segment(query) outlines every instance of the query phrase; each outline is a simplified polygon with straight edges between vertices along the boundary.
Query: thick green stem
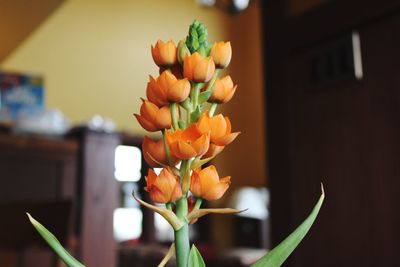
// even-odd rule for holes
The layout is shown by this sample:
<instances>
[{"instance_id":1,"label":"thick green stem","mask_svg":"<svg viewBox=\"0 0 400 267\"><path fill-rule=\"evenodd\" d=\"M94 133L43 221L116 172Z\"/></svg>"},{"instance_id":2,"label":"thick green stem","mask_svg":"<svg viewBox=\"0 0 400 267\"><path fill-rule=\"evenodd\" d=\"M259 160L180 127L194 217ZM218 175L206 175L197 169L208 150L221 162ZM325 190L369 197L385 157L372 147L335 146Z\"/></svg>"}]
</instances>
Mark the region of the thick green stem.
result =
<instances>
[{"instance_id":1,"label":"thick green stem","mask_svg":"<svg viewBox=\"0 0 400 267\"><path fill-rule=\"evenodd\" d=\"M177 116L177 104L174 102L170 104L170 109L172 116L172 122L174 130L180 129L179 128Z\"/></svg>"},{"instance_id":2,"label":"thick green stem","mask_svg":"<svg viewBox=\"0 0 400 267\"><path fill-rule=\"evenodd\" d=\"M173 163L172 157L170 152L169 147L166 140L165 133L164 131L161 131L162 133L164 145L164 147L168 161L169 166L173 167L174 164Z\"/></svg>"},{"instance_id":3,"label":"thick green stem","mask_svg":"<svg viewBox=\"0 0 400 267\"><path fill-rule=\"evenodd\" d=\"M197 110L196 109L198 105L198 100L200 92L200 90L203 85L204 84L199 83L195 85L193 89L193 100L192 98L193 102L192 101L193 105L193 110Z\"/></svg>"},{"instance_id":4,"label":"thick green stem","mask_svg":"<svg viewBox=\"0 0 400 267\"><path fill-rule=\"evenodd\" d=\"M175 231L175 243L176 253L177 267L187 267L190 250L189 235L189 229L187 221L186 223L186 218L188 211L188 206L186 196L184 196L177 201L176 208L176 214L178 218L185 222L185 225L177 231Z\"/></svg>"}]
</instances>

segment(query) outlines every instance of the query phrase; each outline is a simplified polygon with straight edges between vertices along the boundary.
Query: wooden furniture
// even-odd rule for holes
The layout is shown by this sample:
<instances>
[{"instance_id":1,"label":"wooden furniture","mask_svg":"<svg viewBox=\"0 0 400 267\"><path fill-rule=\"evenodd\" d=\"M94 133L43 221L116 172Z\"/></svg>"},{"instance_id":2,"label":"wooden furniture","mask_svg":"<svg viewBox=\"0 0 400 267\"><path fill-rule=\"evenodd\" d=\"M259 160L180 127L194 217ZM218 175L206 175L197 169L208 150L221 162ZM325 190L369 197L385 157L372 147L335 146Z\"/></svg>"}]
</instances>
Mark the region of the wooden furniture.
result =
<instances>
[{"instance_id":1,"label":"wooden furniture","mask_svg":"<svg viewBox=\"0 0 400 267\"><path fill-rule=\"evenodd\" d=\"M400 215L397 204L400 200L400 144L399 140L400 130L399 66L400 58L400 2L392 0L378 2L354 0L350 1L310 1L319 3L314 7L296 14L288 12L288 1L263 1L265 42L266 86L269 164L272 211L272 237L275 245L292 231L307 215L319 196L319 183L324 182L327 198L315 225L285 266L398 266L398 244ZM335 54L326 53L322 70L325 79L323 83L312 78L321 77L313 73L313 57L325 49L328 53L338 40L349 35L355 31L359 32L363 73L362 79L337 79L336 67L331 67L337 59Z\"/></svg>"},{"instance_id":2,"label":"wooden furniture","mask_svg":"<svg viewBox=\"0 0 400 267\"><path fill-rule=\"evenodd\" d=\"M18 250L22 258L17 266L54 266L56 261L51 252L41 240L27 221L24 211L28 211L57 235L63 243L69 247L73 253L88 266L107 267L116 266L116 244L114 240L112 218L114 209L118 206L118 193L117 184L114 178L114 150L120 143L120 138L118 134L110 134L95 132L84 129L76 129L67 139L53 139L42 137L24 137L9 135L0 135L0 207L2 207L2 217L9 218L6 222L7 231L1 230L0 235L0 249L11 249ZM37 243L50 256L46 257L40 254L27 252L32 245ZM40 259L46 258L43 263Z\"/></svg>"}]
</instances>

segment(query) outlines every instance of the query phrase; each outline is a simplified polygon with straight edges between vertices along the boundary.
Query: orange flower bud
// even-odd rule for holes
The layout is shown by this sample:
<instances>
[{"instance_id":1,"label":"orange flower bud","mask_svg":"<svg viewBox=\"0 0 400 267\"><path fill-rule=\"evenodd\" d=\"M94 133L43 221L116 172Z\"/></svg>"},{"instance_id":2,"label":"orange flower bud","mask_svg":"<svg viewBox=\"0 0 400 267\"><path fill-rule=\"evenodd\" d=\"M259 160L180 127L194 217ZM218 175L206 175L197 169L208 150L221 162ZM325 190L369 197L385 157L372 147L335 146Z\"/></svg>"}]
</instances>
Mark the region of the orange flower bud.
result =
<instances>
[{"instance_id":1,"label":"orange flower bud","mask_svg":"<svg viewBox=\"0 0 400 267\"><path fill-rule=\"evenodd\" d=\"M150 198L156 203L166 203L173 202L177 200L182 196L182 192L179 181L179 177L173 174L173 172L168 168L163 168L158 177L155 172L151 169L149 169L147 178L146 176L147 185L145 188L146 191L149 192Z\"/></svg>"},{"instance_id":2,"label":"orange flower bud","mask_svg":"<svg viewBox=\"0 0 400 267\"><path fill-rule=\"evenodd\" d=\"M161 67L166 67L174 65L177 63L177 48L174 42L171 40L165 43L161 40L158 40L155 46L156 47L151 46L151 50L153 59L156 64Z\"/></svg>"},{"instance_id":3,"label":"orange flower bud","mask_svg":"<svg viewBox=\"0 0 400 267\"><path fill-rule=\"evenodd\" d=\"M165 94L165 91L161 89L156 79L154 79L150 74L149 77L149 82L147 83L146 94L147 97L149 101L150 101L159 107L165 106L169 104L169 103Z\"/></svg>"},{"instance_id":4,"label":"orange flower bud","mask_svg":"<svg viewBox=\"0 0 400 267\"><path fill-rule=\"evenodd\" d=\"M145 136L142 144L143 156L145 160L151 168L152 167L160 167L163 165L169 165L168 159L167 156L165 149L164 142L162 139L158 141L154 141L150 138L147 136ZM178 160L172 157L173 163L175 166L178 162Z\"/></svg>"},{"instance_id":5,"label":"orange flower bud","mask_svg":"<svg viewBox=\"0 0 400 267\"><path fill-rule=\"evenodd\" d=\"M217 68L226 68L229 64L231 60L232 55L232 51L230 42L222 42L222 41L214 44L211 50L210 55L213 59Z\"/></svg>"},{"instance_id":6,"label":"orange flower bud","mask_svg":"<svg viewBox=\"0 0 400 267\"><path fill-rule=\"evenodd\" d=\"M157 82L160 88L164 93L168 101L173 102L181 102L185 100L189 95L191 86L190 87L190 83L187 79L183 79L179 80L168 70L166 71L165 71L157 78Z\"/></svg>"},{"instance_id":7,"label":"orange flower bud","mask_svg":"<svg viewBox=\"0 0 400 267\"><path fill-rule=\"evenodd\" d=\"M179 129L173 132L167 131L165 133L166 139L172 155L179 159L184 160L203 155L208 151L209 147L210 137L209 133L203 133L199 131L198 127L194 124L193 124L183 131Z\"/></svg>"},{"instance_id":8,"label":"orange flower bud","mask_svg":"<svg viewBox=\"0 0 400 267\"><path fill-rule=\"evenodd\" d=\"M144 129L148 131L153 132L164 129L170 128L172 122L171 113L169 107L165 106L160 108L151 102L146 100L141 99L143 102L140 111L140 115L134 113L134 115L140 124Z\"/></svg>"},{"instance_id":9,"label":"orange flower bud","mask_svg":"<svg viewBox=\"0 0 400 267\"><path fill-rule=\"evenodd\" d=\"M211 95L208 101L210 102L221 103L225 103L229 101L233 96L236 90L237 86L238 85L234 85L232 80L230 76L228 75L221 79L217 78L214 84L213 90Z\"/></svg>"},{"instance_id":10,"label":"orange flower bud","mask_svg":"<svg viewBox=\"0 0 400 267\"><path fill-rule=\"evenodd\" d=\"M215 69L215 65L213 59L210 57L205 58L196 52L191 55L186 56L184 60L184 68L183 66L184 77L191 81L198 82L208 82L212 77L214 73Z\"/></svg>"},{"instance_id":11,"label":"orange flower bud","mask_svg":"<svg viewBox=\"0 0 400 267\"><path fill-rule=\"evenodd\" d=\"M230 181L231 177L229 176L220 179L215 167L212 165L208 167L201 170L199 169L193 170L192 174L191 183L191 187L190 189L194 196L203 198L210 201L215 200L221 198L228 188L231 182Z\"/></svg>"},{"instance_id":12,"label":"orange flower bud","mask_svg":"<svg viewBox=\"0 0 400 267\"><path fill-rule=\"evenodd\" d=\"M148 82L146 94L149 100L156 104L158 106L163 106L168 104L171 102L181 102L185 100L189 96L190 92L190 82L186 79L178 80L169 70L165 70L167 71L162 72L160 76L156 80L150 75L150 81Z\"/></svg>"},{"instance_id":13,"label":"orange flower bud","mask_svg":"<svg viewBox=\"0 0 400 267\"><path fill-rule=\"evenodd\" d=\"M225 146L231 143L240 133L240 132L231 133L231 124L229 118L225 117L221 114L211 117L209 116L208 111L202 115L197 123L199 130L203 133L210 132L210 138L212 143L218 146Z\"/></svg>"}]
</instances>

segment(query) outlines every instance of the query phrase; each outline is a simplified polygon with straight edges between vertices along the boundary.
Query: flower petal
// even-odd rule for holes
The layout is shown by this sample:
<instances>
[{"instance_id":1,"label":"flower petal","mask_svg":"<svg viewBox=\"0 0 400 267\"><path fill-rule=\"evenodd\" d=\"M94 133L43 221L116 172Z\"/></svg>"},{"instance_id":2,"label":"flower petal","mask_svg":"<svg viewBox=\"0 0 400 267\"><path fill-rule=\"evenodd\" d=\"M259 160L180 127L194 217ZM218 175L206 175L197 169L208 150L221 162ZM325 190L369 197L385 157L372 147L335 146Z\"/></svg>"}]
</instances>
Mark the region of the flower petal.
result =
<instances>
[{"instance_id":1,"label":"flower petal","mask_svg":"<svg viewBox=\"0 0 400 267\"><path fill-rule=\"evenodd\" d=\"M134 115L138 121L141 126L146 130L152 132L158 131L159 130L153 123L146 119L144 117L137 114L134 114Z\"/></svg>"},{"instance_id":2,"label":"flower petal","mask_svg":"<svg viewBox=\"0 0 400 267\"><path fill-rule=\"evenodd\" d=\"M236 132L234 133L233 133L217 138L213 140L213 143L220 146L225 146L229 144L234 141L234 139L242 132Z\"/></svg>"}]
</instances>

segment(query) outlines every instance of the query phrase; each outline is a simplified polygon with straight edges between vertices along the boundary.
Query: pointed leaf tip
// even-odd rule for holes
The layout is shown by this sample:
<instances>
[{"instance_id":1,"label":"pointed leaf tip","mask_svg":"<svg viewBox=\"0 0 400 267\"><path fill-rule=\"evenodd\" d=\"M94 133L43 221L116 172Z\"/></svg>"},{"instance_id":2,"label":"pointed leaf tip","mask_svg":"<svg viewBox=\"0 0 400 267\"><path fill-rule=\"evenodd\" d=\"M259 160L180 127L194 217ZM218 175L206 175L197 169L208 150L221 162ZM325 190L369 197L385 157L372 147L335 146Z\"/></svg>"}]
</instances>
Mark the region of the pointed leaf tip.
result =
<instances>
[{"instance_id":1,"label":"pointed leaf tip","mask_svg":"<svg viewBox=\"0 0 400 267\"><path fill-rule=\"evenodd\" d=\"M321 194L324 198L325 197L325 193L323 184L321 181Z\"/></svg>"},{"instance_id":2,"label":"pointed leaf tip","mask_svg":"<svg viewBox=\"0 0 400 267\"><path fill-rule=\"evenodd\" d=\"M84 265L77 260L72 256L71 256L67 250L63 248L63 247L55 236L40 223L36 220L27 212L28 213L26 213L31 223L36 230L48 244L53 250L67 266L72 267L84 267Z\"/></svg>"},{"instance_id":3,"label":"pointed leaf tip","mask_svg":"<svg viewBox=\"0 0 400 267\"><path fill-rule=\"evenodd\" d=\"M197 248L196 248L194 244L193 244L189 254L189 262L188 266L193 267L204 267L206 266L202 257L200 253Z\"/></svg>"},{"instance_id":4,"label":"pointed leaf tip","mask_svg":"<svg viewBox=\"0 0 400 267\"><path fill-rule=\"evenodd\" d=\"M299 244L308 232L315 220L318 214L324 200L325 195L323 187L321 182L321 196L308 217L304 221L301 225L296 228L290 235L277 246L274 248L255 263L250 267L265 267L267 266L272 267L276 267L281 266Z\"/></svg>"}]
</instances>

